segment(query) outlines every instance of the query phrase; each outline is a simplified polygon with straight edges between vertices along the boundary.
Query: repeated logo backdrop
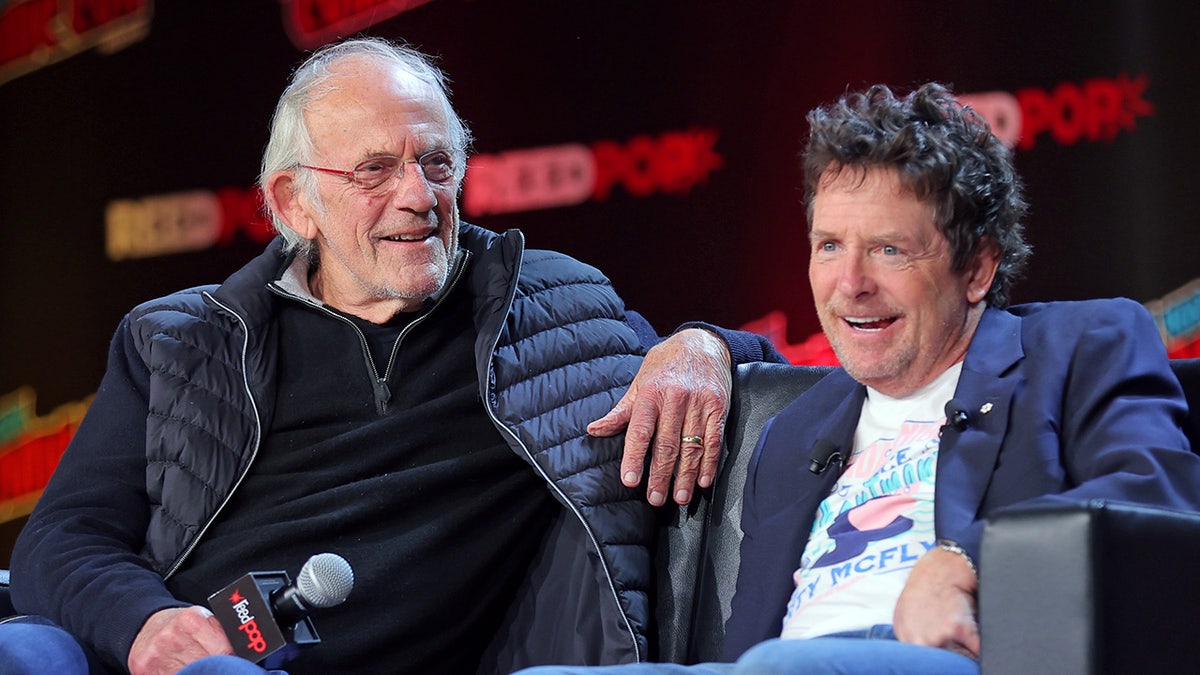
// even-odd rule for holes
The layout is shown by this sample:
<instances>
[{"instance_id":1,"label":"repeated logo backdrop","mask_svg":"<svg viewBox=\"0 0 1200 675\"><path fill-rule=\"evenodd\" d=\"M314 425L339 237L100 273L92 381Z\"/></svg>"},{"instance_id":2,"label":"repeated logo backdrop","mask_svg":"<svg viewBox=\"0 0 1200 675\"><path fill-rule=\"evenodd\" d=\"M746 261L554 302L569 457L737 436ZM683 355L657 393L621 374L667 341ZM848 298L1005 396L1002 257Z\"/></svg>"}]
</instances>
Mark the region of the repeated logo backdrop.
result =
<instances>
[{"instance_id":1,"label":"repeated logo backdrop","mask_svg":"<svg viewBox=\"0 0 1200 675\"><path fill-rule=\"evenodd\" d=\"M75 411L99 385L110 335L124 312L138 302L190 285L218 282L259 251L268 236L253 187L271 110L289 72L308 50L340 36L358 33L400 38L438 56L453 80L455 105L478 137L463 199L465 218L494 229L521 228L531 246L562 250L602 268L629 303L664 331L689 318L759 328L799 355L821 351L806 277L807 251L798 162L807 110L848 90L883 81L902 89L935 78L966 94L1013 146L1033 205L1027 228L1036 252L1029 277L1016 289L1017 302L1124 295L1158 308L1169 341L1191 342L1200 319L1200 220L1194 207L1200 149L1200 59L1194 54L1200 4L1134 0L1013 2L699 2L692 0L573 2L501 0L0 0L0 405L54 429L78 420L59 406ZM0 412L0 429L29 430Z\"/></svg>"}]
</instances>

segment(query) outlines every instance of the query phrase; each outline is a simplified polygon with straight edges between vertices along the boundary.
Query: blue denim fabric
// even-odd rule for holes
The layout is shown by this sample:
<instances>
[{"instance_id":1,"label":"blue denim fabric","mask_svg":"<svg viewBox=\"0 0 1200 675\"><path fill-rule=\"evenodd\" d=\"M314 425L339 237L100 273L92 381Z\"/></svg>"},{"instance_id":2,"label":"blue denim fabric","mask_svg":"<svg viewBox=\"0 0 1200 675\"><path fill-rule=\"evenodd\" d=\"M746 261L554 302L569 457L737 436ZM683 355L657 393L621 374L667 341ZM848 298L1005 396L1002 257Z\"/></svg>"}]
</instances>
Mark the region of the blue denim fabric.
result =
<instances>
[{"instance_id":1,"label":"blue denim fabric","mask_svg":"<svg viewBox=\"0 0 1200 675\"><path fill-rule=\"evenodd\" d=\"M714 663L707 663L688 666L668 663L641 663L612 666L539 666L518 671L515 675L731 675L736 672L734 664Z\"/></svg>"},{"instance_id":2,"label":"blue denim fabric","mask_svg":"<svg viewBox=\"0 0 1200 675\"><path fill-rule=\"evenodd\" d=\"M739 658L733 673L741 675L979 675L979 663L974 659L943 649L915 645L897 641L891 625L879 625L868 629L808 639L785 640L779 639L768 640L753 647Z\"/></svg>"},{"instance_id":3,"label":"blue denim fabric","mask_svg":"<svg viewBox=\"0 0 1200 675\"><path fill-rule=\"evenodd\" d=\"M786 640L774 639L760 643L741 656L735 664L708 663L689 666L670 664L639 664L599 667L538 667L520 671L519 675L979 675L979 665L975 660L946 650L897 642L891 625L878 625L864 630L850 631L809 639Z\"/></svg>"},{"instance_id":4,"label":"blue denim fabric","mask_svg":"<svg viewBox=\"0 0 1200 675\"><path fill-rule=\"evenodd\" d=\"M39 616L26 615L13 618L0 624L0 675L42 675L49 673L68 675L86 675L90 672L104 673L103 668L92 654L69 633L49 620Z\"/></svg>"},{"instance_id":5,"label":"blue denim fabric","mask_svg":"<svg viewBox=\"0 0 1200 675\"><path fill-rule=\"evenodd\" d=\"M0 624L0 675L103 675L114 671L105 667L94 654L69 633L44 617L26 615L13 618ZM184 675L287 675L283 670L265 670L252 662L233 656L214 656L199 660L178 672Z\"/></svg>"}]
</instances>

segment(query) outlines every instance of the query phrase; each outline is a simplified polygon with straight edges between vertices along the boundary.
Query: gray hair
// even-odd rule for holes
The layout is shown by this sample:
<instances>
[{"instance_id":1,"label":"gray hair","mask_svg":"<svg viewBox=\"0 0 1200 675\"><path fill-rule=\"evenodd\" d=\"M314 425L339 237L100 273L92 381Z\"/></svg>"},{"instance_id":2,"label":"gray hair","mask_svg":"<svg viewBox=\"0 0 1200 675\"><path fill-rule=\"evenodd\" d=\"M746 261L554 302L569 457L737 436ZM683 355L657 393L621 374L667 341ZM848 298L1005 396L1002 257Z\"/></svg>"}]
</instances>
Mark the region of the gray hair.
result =
<instances>
[{"instance_id":1,"label":"gray hair","mask_svg":"<svg viewBox=\"0 0 1200 675\"><path fill-rule=\"evenodd\" d=\"M472 141L471 132L450 104L450 92L446 75L435 65L430 57L410 47L380 38L365 37L352 39L326 46L315 52L297 68L278 102L271 122L269 139L263 154L258 186L265 192L269 177L279 171L290 170L310 161L315 149L305 118L309 106L336 88L332 81L344 75L332 71L335 64L349 58L366 58L380 64L393 66L431 86L439 93L444 103L452 153L455 165L455 181L460 185L466 170L466 155ZM285 250L308 254L312 252L313 242L302 237L267 206L276 230L286 239ZM298 172L296 180L300 189L304 191L318 208L322 206L312 172Z\"/></svg>"}]
</instances>

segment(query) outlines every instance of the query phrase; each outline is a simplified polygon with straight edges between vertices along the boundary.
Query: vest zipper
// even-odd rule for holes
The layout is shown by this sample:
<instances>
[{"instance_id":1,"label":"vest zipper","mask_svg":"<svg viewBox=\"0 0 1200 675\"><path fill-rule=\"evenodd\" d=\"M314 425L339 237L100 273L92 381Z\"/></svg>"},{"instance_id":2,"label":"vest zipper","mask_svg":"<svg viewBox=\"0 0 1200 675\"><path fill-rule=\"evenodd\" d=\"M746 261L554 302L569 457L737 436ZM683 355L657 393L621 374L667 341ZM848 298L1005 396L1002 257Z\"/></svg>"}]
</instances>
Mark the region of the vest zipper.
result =
<instances>
[{"instance_id":1,"label":"vest zipper","mask_svg":"<svg viewBox=\"0 0 1200 675\"><path fill-rule=\"evenodd\" d=\"M215 299L207 290L203 296L236 319L243 332L243 340L241 358L243 384L254 415L255 435L249 460L244 465L235 482L220 505L216 508L187 546L163 575L164 580L169 579L179 568L194 550L203 536L230 500L247 475L261 446L262 432L261 416L248 377L247 359L249 348L249 332L247 322L237 312Z\"/></svg>"},{"instance_id":2,"label":"vest zipper","mask_svg":"<svg viewBox=\"0 0 1200 675\"><path fill-rule=\"evenodd\" d=\"M495 381L494 360L500 337L500 331L493 335L486 363L487 381L481 378L480 387L481 402L493 424L509 442L510 446L515 450L519 449L519 453L557 496L560 503L571 512L580 523L597 555L598 561L624 627L630 639L636 662L643 662L647 656L640 652L636 633L625 610L621 604L620 596L613 579L612 572L602 553L600 545L591 525L579 509L536 461L532 453L515 432L497 417L492 407L487 387ZM516 291L517 281L513 280L506 301L506 316L511 313ZM518 249L515 265L518 271L523 263L524 248L522 239L522 246Z\"/></svg>"}]
</instances>

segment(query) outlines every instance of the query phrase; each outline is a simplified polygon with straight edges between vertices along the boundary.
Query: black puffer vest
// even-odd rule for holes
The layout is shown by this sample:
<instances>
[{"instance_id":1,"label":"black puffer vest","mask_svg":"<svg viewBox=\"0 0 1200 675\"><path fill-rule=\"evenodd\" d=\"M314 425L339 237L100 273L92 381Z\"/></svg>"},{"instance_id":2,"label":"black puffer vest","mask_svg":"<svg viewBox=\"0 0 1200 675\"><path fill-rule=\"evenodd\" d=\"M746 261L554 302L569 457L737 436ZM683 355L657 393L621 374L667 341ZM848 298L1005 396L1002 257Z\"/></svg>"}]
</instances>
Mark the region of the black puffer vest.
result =
<instances>
[{"instance_id":1,"label":"black puffer vest","mask_svg":"<svg viewBox=\"0 0 1200 675\"><path fill-rule=\"evenodd\" d=\"M563 507L481 671L501 672L536 663L615 663L646 660L653 516L637 494L621 485L618 473L623 438L593 439L584 432L587 423L607 413L632 380L640 364L641 344L624 320L624 305L600 272L560 254L524 249L522 235L514 230L502 236L463 223L459 244L474 257L458 291L473 294L477 335L475 353L481 393L487 413L513 449L543 478ZM141 305L129 315L135 343L151 374L147 445L147 490L153 505L144 554L165 577L177 569L238 486L254 459L273 413L276 333L271 320L278 297L267 288L289 263L279 241L220 286L190 289Z\"/></svg>"}]
</instances>

